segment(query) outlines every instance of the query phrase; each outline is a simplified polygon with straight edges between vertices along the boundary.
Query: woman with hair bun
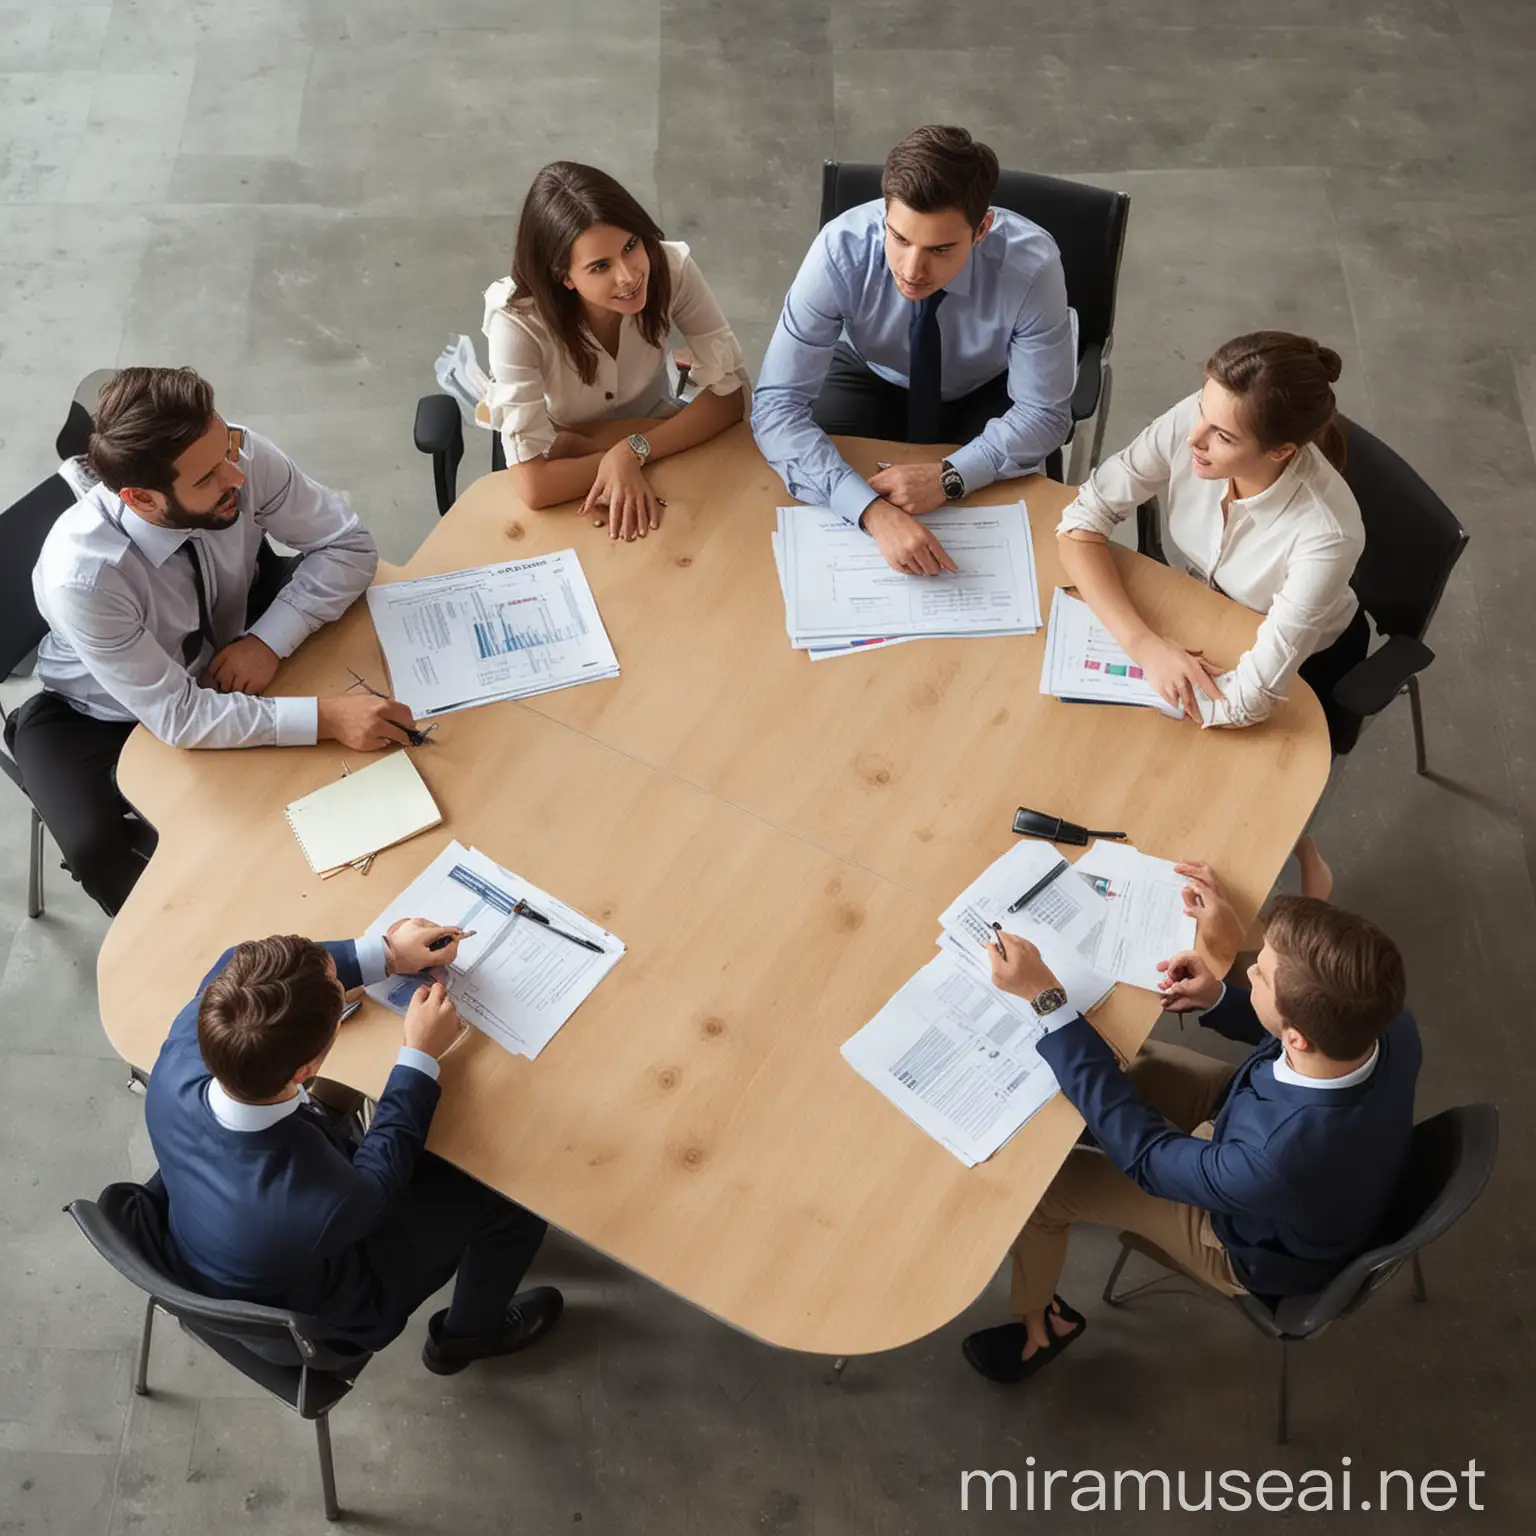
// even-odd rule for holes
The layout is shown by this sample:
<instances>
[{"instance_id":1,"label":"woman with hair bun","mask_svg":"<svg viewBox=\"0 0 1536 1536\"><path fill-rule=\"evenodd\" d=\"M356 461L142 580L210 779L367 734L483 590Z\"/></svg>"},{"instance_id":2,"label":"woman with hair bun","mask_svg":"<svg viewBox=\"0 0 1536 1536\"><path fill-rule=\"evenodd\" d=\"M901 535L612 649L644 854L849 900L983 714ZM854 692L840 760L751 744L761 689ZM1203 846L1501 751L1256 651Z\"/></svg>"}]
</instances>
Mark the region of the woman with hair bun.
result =
<instances>
[{"instance_id":1,"label":"woman with hair bun","mask_svg":"<svg viewBox=\"0 0 1536 1536\"><path fill-rule=\"evenodd\" d=\"M1351 725L1331 701L1332 687L1368 650L1369 628L1349 583L1365 542L1357 501L1341 474L1346 448L1332 387L1341 374L1339 355L1308 337L1262 330L1227 342L1206 361L1204 387L1155 420L1125 450L1102 463L1064 513L1056 535L1066 576L1164 699L1204 726L1245 726L1264 720L1298 672L1320 697L1335 746L1348 746ZM1162 504L1168 561L1265 617L1251 648L1227 671L1155 629L1142 617L1124 587L1107 542L1116 525L1153 496Z\"/></svg>"},{"instance_id":2,"label":"woman with hair bun","mask_svg":"<svg viewBox=\"0 0 1536 1536\"><path fill-rule=\"evenodd\" d=\"M615 539L634 539L659 526L660 506L643 473L646 463L699 445L744 418L748 377L739 344L685 243L664 241L655 221L620 183L599 168L558 160L538 171L519 217L512 272L486 289L483 332L488 338L492 381L486 403L521 499L535 509L579 497ZM674 326L692 350L692 376L701 391L685 408L676 397L665 349Z\"/></svg>"}]
</instances>

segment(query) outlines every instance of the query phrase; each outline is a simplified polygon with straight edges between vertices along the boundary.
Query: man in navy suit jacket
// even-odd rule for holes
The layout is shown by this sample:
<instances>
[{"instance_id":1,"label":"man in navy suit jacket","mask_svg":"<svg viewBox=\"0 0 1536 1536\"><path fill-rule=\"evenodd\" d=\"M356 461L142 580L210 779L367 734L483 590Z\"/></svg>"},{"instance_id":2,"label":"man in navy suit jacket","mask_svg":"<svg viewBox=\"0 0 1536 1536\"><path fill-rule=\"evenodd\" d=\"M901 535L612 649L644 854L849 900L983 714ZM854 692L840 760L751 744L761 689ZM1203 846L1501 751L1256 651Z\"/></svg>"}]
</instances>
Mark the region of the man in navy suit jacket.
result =
<instances>
[{"instance_id":1,"label":"man in navy suit jacket","mask_svg":"<svg viewBox=\"0 0 1536 1536\"><path fill-rule=\"evenodd\" d=\"M563 1306L559 1291L545 1286L519 1293L517 1287L543 1239L546 1223L423 1149L439 1095L438 1061L464 1029L441 983L418 989L404 1021L404 1043L366 1134L357 1142L307 1094L337 1034L346 989L452 962L460 932L410 918L381 938L325 944L289 935L244 943L223 954L176 1020L151 1074L145 1117L168 1198L168 1257L187 1287L208 1295L269 1304L317 1317L328 1340L375 1352L396 1338L417 1306L458 1272L450 1307L431 1318L422 1360L433 1371L448 1375L474 1360L524 1349L554 1327Z\"/></svg>"},{"instance_id":2,"label":"man in navy suit jacket","mask_svg":"<svg viewBox=\"0 0 1536 1536\"><path fill-rule=\"evenodd\" d=\"M1203 1024L1255 1048L1239 1068L1176 1046L1150 1042L1125 1072L1107 1042L1070 1006L1033 944L1004 934L992 956L995 985L1030 1001L1046 1030L1037 1047L1082 1116L1095 1145L1075 1145L1013 1247L1012 1309L1022 1321L971 1334L962 1346L969 1362L989 1379L1012 1383L1035 1373L1081 1333L1085 1321L1056 1294L1072 1221L1096 1221L1144 1236L1188 1274L1230 1297L1244 1291L1274 1297L1314 1292L1373 1243L1398 1182L1412 1135L1414 1090L1422 1054L1414 1018L1404 1010L1405 984L1401 954L1374 924L1311 897L1281 897L1275 902L1263 949L1249 972L1250 990L1224 985L1194 951L1164 961L1163 1001L1169 1012L1201 1011Z\"/></svg>"}]
</instances>

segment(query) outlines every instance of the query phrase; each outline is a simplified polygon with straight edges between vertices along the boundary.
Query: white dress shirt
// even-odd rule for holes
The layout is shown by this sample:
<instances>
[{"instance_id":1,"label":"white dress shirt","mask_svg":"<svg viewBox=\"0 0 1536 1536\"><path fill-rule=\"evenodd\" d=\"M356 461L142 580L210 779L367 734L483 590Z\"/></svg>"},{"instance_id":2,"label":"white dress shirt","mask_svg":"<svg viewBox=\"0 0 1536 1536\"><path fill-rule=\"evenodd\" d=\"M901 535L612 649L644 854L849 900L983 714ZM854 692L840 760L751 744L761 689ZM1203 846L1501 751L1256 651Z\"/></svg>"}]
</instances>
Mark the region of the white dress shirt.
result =
<instances>
[{"instance_id":1,"label":"white dress shirt","mask_svg":"<svg viewBox=\"0 0 1536 1536\"><path fill-rule=\"evenodd\" d=\"M169 746L213 748L313 744L317 737L317 700L222 693L197 682L216 650L249 632L285 658L317 628L340 617L370 583L378 562L377 548L344 497L308 478L270 441L246 429L238 466L247 478L239 493L240 517L229 528L188 533L147 522L99 482L56 521L32 575L36 603L51 629L38 649L37 675L44 686L90 717L115 721L138 720ZM246 604L262 539L268 533L305 556L275 602L246 629ZM201 629L194 574L180 547L190 540L202 571L216 647L205 641L190 666L182 663L183 642Z\"/></svg>"},{"instance_id":2,"label":"white dress shirt","mask_svg":"<svg viewBox=\"0 0 1536 1536\"><path fill-rule=\"evenodd\" d=\"M1304 445L1294 454L1275 483L1255 497L1230 500L1225 520L1221 507L1229 482L1198 478L1187 438L1199 415L1197 392L1154 421L1126 449L1103 462L1064 512L1057 531L1082 530L1108 535L1143 502L1158 497L1164 517L1166 554L1172 564L1265 617L1253 644L1233 669L1216 678L1221 700L1197 692L1204 725L1244 726L1263 720L1282 698L1301 664L1341 636L1359 606L1349 582L1366 540L1359 507L1347 483L1315 445Z\"/></svg>"},{"instance_id":3,"label":"white dress shirt","mask_svg":"<svg viewBox=\"0 0 1536 1536\"><path fill-rule=\"evenodd\" d=\"M486 400L492 430L500 431L508 464L526 462L547 452L560 428L576 429L595 422L634 417L663 417L679 410L666 348L647 344L633 315L622 317L616 358L597 345L595 381L585 385L530 300L516 298L513 280L507 276L486 289L483 331L488 340L492 380ZM681 333L695 359L689 377L702 388L723 396L750 387L741 347L684 242L662 242L671 275L670 323Z\"/></svg>"},{"instance_id":4,"label":"white dress shirt","mask_svg":"<svg viewBox=\"0 0 1536 1536\"><path fill-rule=\"evenodd\" d=\"M301 1085L291 1097L274 1104L254 1104L232 1098L216 1079L210 1079L207 1091L209 1108L220 1125L234 1132L252 1133L264 1130L288 1117L310 1101L308 1091ZM387 973L386 952L383 938L375 936L356 940L356 955L364 986L383 980ZM423 1072L435 1081L439 1078L439 1063L431 1055L408 1046L401 1046L395 1064Z\"/></svg>"}]
</instances>

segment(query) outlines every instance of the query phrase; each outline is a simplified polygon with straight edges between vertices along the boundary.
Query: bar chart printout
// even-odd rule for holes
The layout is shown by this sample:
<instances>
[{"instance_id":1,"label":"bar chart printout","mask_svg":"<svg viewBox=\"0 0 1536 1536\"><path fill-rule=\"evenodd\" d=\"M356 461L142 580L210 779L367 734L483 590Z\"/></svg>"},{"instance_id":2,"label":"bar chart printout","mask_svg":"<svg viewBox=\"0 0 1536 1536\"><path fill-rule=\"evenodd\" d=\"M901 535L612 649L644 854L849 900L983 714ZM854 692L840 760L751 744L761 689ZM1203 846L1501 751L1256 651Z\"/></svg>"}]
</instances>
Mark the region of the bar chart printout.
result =
<instances>
[{"instance_id":1,"label":"bar chart printout","mask_svg":"<svg viewBox=\"0 0 1536 1536\"><path fill-rule=\"evenodd\" d=\"M619 674L618 662L575 550L567 549L542 556L373 587L368 592L369 607L397 696L420 719L508 699L515 699Z\"/></svg>"}]
</instances>

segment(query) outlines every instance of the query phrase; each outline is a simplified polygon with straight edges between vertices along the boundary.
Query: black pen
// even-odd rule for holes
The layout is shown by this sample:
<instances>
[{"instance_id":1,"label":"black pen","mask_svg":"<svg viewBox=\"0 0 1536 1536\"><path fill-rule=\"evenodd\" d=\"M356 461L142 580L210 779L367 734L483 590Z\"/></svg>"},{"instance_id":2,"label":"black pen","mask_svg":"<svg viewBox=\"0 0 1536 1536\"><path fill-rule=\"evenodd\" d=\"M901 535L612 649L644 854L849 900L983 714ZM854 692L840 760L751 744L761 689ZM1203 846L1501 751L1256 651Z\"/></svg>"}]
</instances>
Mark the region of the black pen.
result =
<instances>
[{"instance_id":1,"label":"black pen","mask_svg":"<svg viewBox=\"0 0 1536 1536\"><path fill-rule=\"evenodd\" d=\"M1063 873L1071 867L1069 860L1062 859L1047 874L1005 910L1010 914L1015 914L1021 910L1059 877Z\"/></svg>"},{"instance_id":2,"label":"black pen","mask_svg":"<svg viewBox=\"0 0 1536 1536\"><path fill-rule=\"evenodd\" d=\"M548 917L534 909L525 901L520 899L514 905L513 914L524 916L545 927L548 931L595 953L606 954L605 949L600 944L564 930L554 925Z\"/></svg>"},{"instance_id":3,"label":"black pen","mask_svg":"<svg viewBox=\"0 0 1536 1536\"><path fill-rule=\"evenodd\" d=\"M450 944L475 936L477 930L458 930L442 935L430 942L427 947L431 951L446 949Z\"/></svg>"}]
</instances>

